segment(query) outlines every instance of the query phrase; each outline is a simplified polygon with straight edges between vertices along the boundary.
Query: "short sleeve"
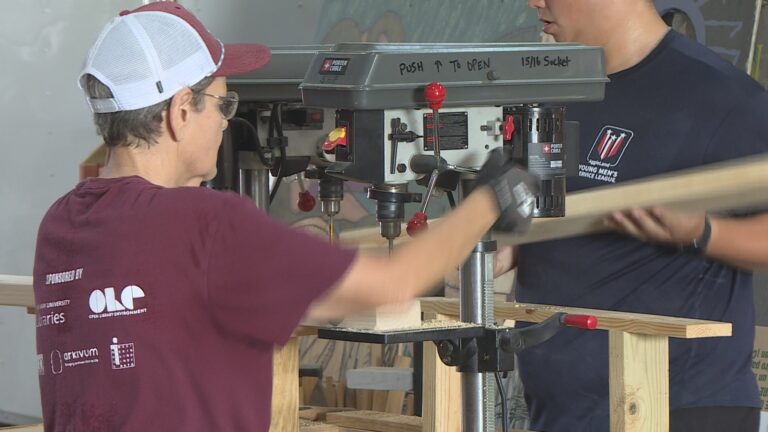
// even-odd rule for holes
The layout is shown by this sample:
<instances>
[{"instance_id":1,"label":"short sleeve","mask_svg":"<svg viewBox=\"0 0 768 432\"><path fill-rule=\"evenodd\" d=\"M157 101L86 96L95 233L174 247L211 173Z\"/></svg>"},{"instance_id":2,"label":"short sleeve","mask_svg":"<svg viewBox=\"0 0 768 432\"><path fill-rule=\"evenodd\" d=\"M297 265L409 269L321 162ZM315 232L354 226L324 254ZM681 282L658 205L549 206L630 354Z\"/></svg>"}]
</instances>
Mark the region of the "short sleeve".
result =
<instances>
[{"instance_id":1,"label":"short sleeve","mask_svg":"<svg viewBox=\"0 0 768 432\"><path fill-rule=\"evenodd\" d=\"M254 338L264 342L280 344L285 343L304 315L310 304L336 284L348 269L355 255L355 251L336 247L323 240L293 229L273 219L246 199L228 194L219 212L218 224L211 244L207 277L208 297L212 312L223 331L233 333L236 337Z\"/></svg>"},{"instance_id":2,"label":"short sleeve","mask_svg":"<svg viewBox=\"0 0 768 432\"><path fill-rule=\"evenodd\" d=\"M706 150L704 163L706 164L768 153L768 93L759 87L756 92L737 102L722 120L711 138Z\"/></svg>"},{"instance_id":3,"label":"short sleeve","mask_svg":"<svg viewBox=\"0 0 768 432\"><path fill-rule=\"evenodd\" d=\"M761 89L743 100L738 102L727 114L713 135L706 151L704 163L707 164L759 155L768 155L768 92ZM761 206L757 208L750 208L721 212L719 214L735 217L749 216L759 213L768 212L768 207Z\"/></svg>"}]
</instances>

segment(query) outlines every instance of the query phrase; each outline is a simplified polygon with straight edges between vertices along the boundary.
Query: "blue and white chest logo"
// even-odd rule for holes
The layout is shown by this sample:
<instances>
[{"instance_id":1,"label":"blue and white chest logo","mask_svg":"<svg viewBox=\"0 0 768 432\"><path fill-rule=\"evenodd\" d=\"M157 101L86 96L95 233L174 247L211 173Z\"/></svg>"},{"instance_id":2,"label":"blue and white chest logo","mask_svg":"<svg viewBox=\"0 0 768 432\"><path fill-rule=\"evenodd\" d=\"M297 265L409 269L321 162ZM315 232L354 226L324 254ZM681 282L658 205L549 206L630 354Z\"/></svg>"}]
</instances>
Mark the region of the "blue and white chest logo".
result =
<instances>
[{"instance_id":1,"label":"blue and white chest logo","mask_svg":"<svg viewBox=\"0 0 768 432\"><path fill-rule=\"evenodd\" d=\"M617 165L626 150L634 135L633 131L613 126L604 126L594 143L588 156L589 163L599 165L605 167L612 167Z\"/></svg>"}]
</instances>

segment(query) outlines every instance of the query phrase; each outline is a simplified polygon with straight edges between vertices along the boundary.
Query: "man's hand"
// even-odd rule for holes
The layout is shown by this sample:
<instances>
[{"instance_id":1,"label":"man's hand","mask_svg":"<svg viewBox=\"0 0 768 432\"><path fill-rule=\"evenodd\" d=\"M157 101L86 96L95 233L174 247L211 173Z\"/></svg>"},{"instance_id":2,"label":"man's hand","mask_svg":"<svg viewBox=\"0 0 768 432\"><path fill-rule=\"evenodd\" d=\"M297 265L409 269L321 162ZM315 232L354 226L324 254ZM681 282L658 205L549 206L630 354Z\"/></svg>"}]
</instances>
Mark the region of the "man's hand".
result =
<instances>
[{"instance_id":1,"label":"man's hand","mask_svg":"<svg viewBox=\"0 0 768 432\"><path fill-rule=\"evenodd\" d=\"M705 213L686 213L675 211L662 207L654 207L650 209L635 208L622 212L614 212L604 220L606 224L621 232L644 241L681 247L689 245L703 233L705 222Z\"/></svg>"},{"instance_id":2,"label":"man's hand","mask_svg":"<svg viewBox=\"0 0 768 432\"><path fill-rule=\"evenodd\" d=\"M492 229L516 233L522 233L527 231L530 225L535 201L535 195L538 191L538 183L536 178L506 158L502 150L498 148L490 152L488 159L480 171L476 180L475 187L488 186L493 192L500 215Z\"/></svg>"}]
</instances>

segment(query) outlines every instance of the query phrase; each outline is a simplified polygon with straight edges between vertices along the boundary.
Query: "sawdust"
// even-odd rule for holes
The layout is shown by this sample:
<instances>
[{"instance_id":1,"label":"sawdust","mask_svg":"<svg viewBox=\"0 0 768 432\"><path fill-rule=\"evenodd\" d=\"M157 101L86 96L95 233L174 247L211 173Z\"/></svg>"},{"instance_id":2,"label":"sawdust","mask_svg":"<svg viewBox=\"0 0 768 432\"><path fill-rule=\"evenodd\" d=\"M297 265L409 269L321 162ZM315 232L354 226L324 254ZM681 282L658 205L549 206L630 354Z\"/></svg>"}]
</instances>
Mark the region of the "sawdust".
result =
<instances>
[{"instance_id":1,"label":"sawdust","mask_svg":"<svg viewBox=\"0 0 768 432\"><path fill-rule=\"evenodd\" d=\"M370 334L387 334L397 332L424 330L454 329L459 328L467 328L476 327L478 324L467 323L458 321L436 320L428 320L422 322L420 326L403 327L399 328L393 328L385 330L366 329L356 328L348 328L334 327L333 330Z\"/></svg>"}]
</instances>

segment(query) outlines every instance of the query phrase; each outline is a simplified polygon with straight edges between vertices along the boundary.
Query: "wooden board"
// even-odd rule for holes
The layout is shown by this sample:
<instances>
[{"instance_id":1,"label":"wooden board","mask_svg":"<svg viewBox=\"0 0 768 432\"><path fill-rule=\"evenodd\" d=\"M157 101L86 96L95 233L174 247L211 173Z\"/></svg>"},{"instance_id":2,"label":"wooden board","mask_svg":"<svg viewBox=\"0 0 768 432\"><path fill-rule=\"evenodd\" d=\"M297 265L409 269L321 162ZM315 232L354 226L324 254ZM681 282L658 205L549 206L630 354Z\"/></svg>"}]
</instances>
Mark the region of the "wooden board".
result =
<instances>
[{"instance_id":1,"label":"wooden board","mask_svg":"<svg viewBox=\"0 0 768 432\"><path fill-rule=\"evenodd\" d=\"M566 216L561 218L537 219L529 232L522 236L516 236L500 233L493 235L501 244L520 244L600 232L608 230L603 221L604 217L612 212L637 207L663 206L684 211L708 211L713 212L732 209L755 207L768 208L768 157L758 157L727 162L661 176L650 177L646 179L597 188L571 194L566 197Z\"/></svg>"},{"instance_id":2,"label":"wooden board","mask_svg":"<svg viewBox=\"0 0 768 432\"><path fill-rule=\"evenodd\" d=\"M35 303L32 283L33 281L31 276L22 276L6 275L0 274L0 306L18 306L30 308L35 308Z\"/></svg>"},{"instance_id":3,"label":"wooden board","mask_svg":"<svg viewBox=\"0 0 768 432\"><path fill-rule=\"evenodd\" d=\"M332 377L327 376L324 378L323 393L326 407L335 407L337 406L335 385Z\"/></svg>"},{"instance_id":4,"label":"wooden board","mask_svg":"<svg viewBox=\"0 0 768 432\"><path fill-rule=\"evenodd\" d=\"M300 420L299 425L298 432L341 432L340 428L334 425L329 425L329 424L311 421L305 420Z\"/></svg>"},{"instance_id":5,"label":"wooden board","mask_svg":"<svg viewBox=\"0 0 768 432\"><path fill-rule=\"evenodd\" d=\"M384 411L395 414L402 414L403 406L405 398L406 392L398 390L388 392ZM411 357L397 356L394 363L394 368L407 368L411 366Z\"/></svg>"},{"instance_id":6,"label":"wooden board","mask_svg":"<svg viewBox=\"0 0 768 432\"><path fill-rule=\"evenodd\" d=\"M394 305L381 307L373 311L349 317L344 320L339 326L344 328L383 330L420 326L421 320L421 314L420 303L417 301L412 301L404 305Z\"/></svg>"},{"instance_id":7,"label":"wooden board","mask_svg":"<svg viewBox=\"0 0 768 432\"><path fill-rule=\"evenodd\" d=\"M668 338L663 336L638 335L617 331L609 331L609 391L611 432L635 432L656 431L661 432L669 430L669 357Z\"/></svg>"},{"instance_id":8,"label":"wooden board","mask_svg":"<svg viewBox=\"0 0 768 432\"><path fill-rule=\"evenodd\" d=\"M507 320L517 320L529 322L540 322L559 312L594 315L598 320L598 329L607 330L616 330L636 334L666 336L687 339L730 336L732 331L732 325L728 323L692 319L610 311L515 303L497 303L493 306L496 321ZM435 298L423 298L422 303L422 309L425 313L432 312L454 317L459 316L459 303L457 299Z\"/></svg>"},{"instance_id":9,"label":"wooden board","mask_svg":"<svg viewBox=\"0 0 768 432\"><path fill-rule=\"evenodd\" d=\"M15 426L5 428L0 426L0 431L7 432L44 432L44 428L43 424L39 424L35 425Z\"/></svg>"},{"instance_id":10,"label":"wooden board","mask_svg":"<svg viewBox=\"0 0 768 432\"><path fill-rule=\"evenodd\" d=\"M665 206L675 209L689 211L718 211L742 208L768 208L768 156L756 156L645 178L640 180L590 189L569 194L566 198L566 216L561 218L542 218L534 220L530 229L525 235L515 236L503 233L494 233L494 238L501 244L514 245L602 232L608 229L603 223L603 218L612 212L636 207ZM340 235L341 241L349 245L359 245L369 247L386 247L386 241L381 238L378 227L346 231ZM402 236L397 242L407 241L407 237Z\"/></svg>"},{"instance_id":11,"label":"wooden board","mask_svg":"<svg viewBox=\"0 0 768 432\"><path fill-rule=\"evenodd\" d=\"M375 432L422 432L422 420L420 417L406 416L370 411L349 411L351 412L329 413L327 416L328 423L346 427L360 429Z\"/></svg>"},{"instance_id":12,"label":"wooden board","mask_svg":"<svg viewBox=\"0 0 768 432\"><path fill-rule=\"evenodd\" d=\"M423 347L423 391L422 402L423 432L461 432L462 422L462 400L460 375L456 368L447 366L440 360L435 343L425 343ZM425 313L425 319L448 320L445 316L432 313Z\"/></svg>"},{"instance_id":13,"label":"wooden board","mask_svg":"<svg viewBox=\"0 0 768 432\"><path fill-rule=\"evenodd\" d=\"M309 376L299 377L299 384L301 389L300 396L300 400L302 404L309 405L313 403L312 397L315 390L318 384L320 379L317 377Z\"/></svg>"},{"instance_id":14,"label":"wooden board","mask_svg":"<svg viewBox=\"0 0 768 432\"><path fill-rule=\"evenodd\" d=\"M298 337L292 337L285 346L276 348L273 357L273 377L270 432L298 432L299 388L299 379L298 372L299 368Z\"/></svg>"},{"instance_id":15,"label":"wooden board","mask_svg":"<svg viewBox=\"0 0 768 432\"><path fill-rule=\"evenodd\" d=\"M300 406L299 409L299 418L302 420L317 422L325 421L327 414L332 412L349 411L353 409L349 408L333 407L311 406Z\"/></svg>"}]
</instances>

